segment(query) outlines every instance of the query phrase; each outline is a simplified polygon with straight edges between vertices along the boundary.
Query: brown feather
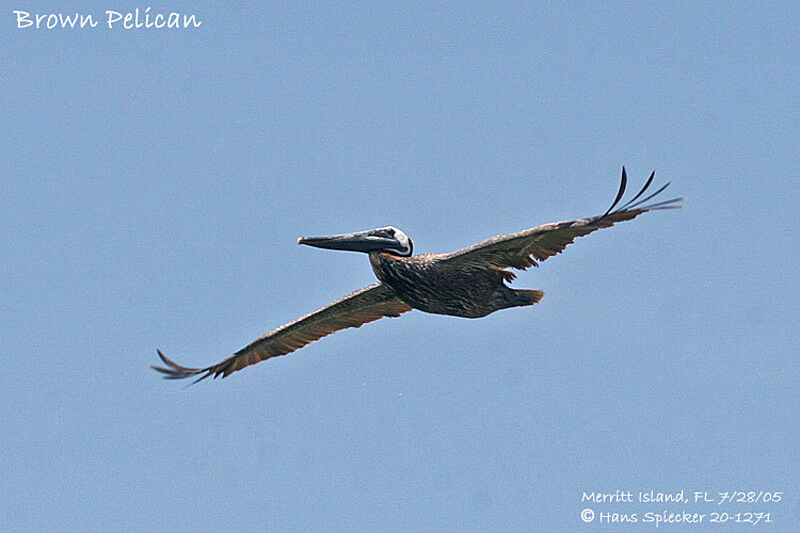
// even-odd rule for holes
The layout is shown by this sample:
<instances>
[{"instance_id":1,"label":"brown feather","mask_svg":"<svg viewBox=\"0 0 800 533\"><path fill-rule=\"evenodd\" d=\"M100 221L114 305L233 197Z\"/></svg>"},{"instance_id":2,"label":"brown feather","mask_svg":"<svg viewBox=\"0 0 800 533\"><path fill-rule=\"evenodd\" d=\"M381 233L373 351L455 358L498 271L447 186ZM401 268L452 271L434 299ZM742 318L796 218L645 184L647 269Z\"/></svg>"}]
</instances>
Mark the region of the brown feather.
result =
<instances>
[{"instance_id":1,"label":"brown feather","mask_svg":"<svg viewBox=\"0 0 800 533\"><path fill-rule=\"evenodd\" d=\"M491 238L461 250L440 256L440 261L452 268L501 269L510 268L525 269L561 252L578 237L587 235L599 229L613 226L615 223L632 219L641 214L651 210L677 208L681 206L674 204L683 198L677 198L633 209L631 207L640 205L663 191L669 184L664 185L651 195L633 204L645 191L653 181L654 173L650 175L644 186L631 201L617 211L611 211L620 201L624 193L627 180L624 168L619 191L609 211L602 215L584 219L546 224L515 233Z\"/></svg>"},{"instance_id":2,"label":"brown feather","mask_svg":"<svg viewBox=\"0 0 800 533\"><path fill-rule=\"evenodd\" d=\"M236 371L269 358L287 354L323 337L342 329L357 327L384 317L395 317L413 309L399 299L393 289L380 282L354 292L325 307L278 328L261 337L228 358L214 365L201 369L183 367L170 360L160 350L156 351L166 367L152 366L156 370L163 373L167 379L179 379L200 375L197 382L212 375L225 377Z\"/></svg>"}]
</instances>

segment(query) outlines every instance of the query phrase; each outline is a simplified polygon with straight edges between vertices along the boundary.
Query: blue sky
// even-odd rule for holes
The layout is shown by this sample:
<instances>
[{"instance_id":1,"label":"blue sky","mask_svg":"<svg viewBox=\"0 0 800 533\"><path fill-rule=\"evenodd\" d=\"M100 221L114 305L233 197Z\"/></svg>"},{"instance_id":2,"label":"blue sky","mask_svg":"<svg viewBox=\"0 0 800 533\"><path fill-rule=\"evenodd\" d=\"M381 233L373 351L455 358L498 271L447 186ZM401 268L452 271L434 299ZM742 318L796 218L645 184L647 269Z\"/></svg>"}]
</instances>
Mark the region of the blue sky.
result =
<instances>
[{"instance_id":1,"label":"blue sky","mask_svg":"<svg viewBox=\"0 0 800 533\"><path fill-rule=\"evenodd\" d=\"M0 83L2 198L0 204L1 376L0 530L420 530L595 531L604 526L580 522L582 491L785 490L782 504L722 507L728 512L772 512L771 531L791 531L800 519L798 455L798 236L800 116L800 26L795 5L704 3L508 7L494 4L317 4L304 7L241 2L156 5L197 14L203 25L194 30L17 30L12 9L51 13L51 3L2 3ZM651 172L688 200L683 210L654 213L588 237L515 280L515 286L545 290L543 303L472 320L413 313L338 334L230 377L184 389L150 371L156 348L192 367L214 363L258 336L375 279L364 256L296 246L297 236L396 225L412 236L417 252L451 251L493 235L602 212L613 198L623 163L635 187ZM73 2L61 12L125 11L145 4ZM609 504L596 511L639 512L662 509Z\"/></svg>"}]
</instances>

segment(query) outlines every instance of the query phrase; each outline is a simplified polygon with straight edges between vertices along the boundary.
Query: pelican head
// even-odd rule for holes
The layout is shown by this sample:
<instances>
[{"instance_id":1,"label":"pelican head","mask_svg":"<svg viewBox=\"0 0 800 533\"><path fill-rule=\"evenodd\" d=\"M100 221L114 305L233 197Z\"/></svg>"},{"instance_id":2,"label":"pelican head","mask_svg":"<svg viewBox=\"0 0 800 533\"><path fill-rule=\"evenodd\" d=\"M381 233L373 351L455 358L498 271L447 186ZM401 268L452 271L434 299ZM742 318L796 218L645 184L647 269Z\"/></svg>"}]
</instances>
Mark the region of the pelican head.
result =
<instances>
[{"instance_id":1,"label":"pelican head","mask_svg":"<svg viewBox=\"0 0 800 533\"><path fill-rule=\"evenodd\" d=\"M300 237L297 243L322 248L363 252L367 253L374 252L385 252L405 257L411 256L413 249L412 241L406 234L397 228L391 226L387 226L371 230L337 235L318 237Z\"/></svg>"}]
</instances>

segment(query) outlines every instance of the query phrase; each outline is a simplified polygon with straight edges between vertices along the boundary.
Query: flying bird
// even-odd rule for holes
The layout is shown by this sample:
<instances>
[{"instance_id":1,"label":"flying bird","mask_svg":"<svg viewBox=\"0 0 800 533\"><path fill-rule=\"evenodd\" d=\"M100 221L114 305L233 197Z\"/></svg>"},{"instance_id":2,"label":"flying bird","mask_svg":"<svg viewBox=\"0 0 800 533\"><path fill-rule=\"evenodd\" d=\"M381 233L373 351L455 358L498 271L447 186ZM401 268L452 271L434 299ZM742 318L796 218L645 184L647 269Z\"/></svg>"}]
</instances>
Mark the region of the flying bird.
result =
<instances>
[{"instance_id":1,"label":"flying bird","mask_svg":"<svg viewBox=\"0 0 800 533\"><path fill-rule=\"evenodd\" d=\"M604 214L595 217L545 224L515 233L491 238L455 252L413 255L413 242L404 232L391 226L353 233L321 237L300 237L297 242L309 246L366 253L379 282L349 294L329 305L271 331L217 364L203 368L189 368L178 365L157 350L159 356L165 366L152 366L168 379L180 379L195 376L199 381L213 375L225 377L236 371L269 358L287 354L341 329L357 327L384 317L396 317L413 309L431 313L478 319L500 309L536 304L544 296L542 291L511 288L505 284L516 277L508 268L523 270L563 251L574 239L650 211L679 208L683 197L646 204L667 188L669 182L643 198L654 179L654 171L636 196L618 207L626 190L627 176L623 166L620 186L614 202Z\"/></svg>"}]
</instances>

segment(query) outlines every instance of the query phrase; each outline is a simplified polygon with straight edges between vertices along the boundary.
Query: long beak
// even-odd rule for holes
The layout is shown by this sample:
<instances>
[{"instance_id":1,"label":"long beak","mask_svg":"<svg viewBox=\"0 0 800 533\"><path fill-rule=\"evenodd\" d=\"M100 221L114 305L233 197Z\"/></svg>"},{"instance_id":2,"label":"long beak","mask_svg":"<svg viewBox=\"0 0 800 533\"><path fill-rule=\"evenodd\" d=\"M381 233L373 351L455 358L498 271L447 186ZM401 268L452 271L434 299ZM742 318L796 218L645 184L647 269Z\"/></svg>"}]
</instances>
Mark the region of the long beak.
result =
<instances>
[{"instance_id":1,"label":"long beak","mask_svg":"<svg viewBox=\"0 0 800 533\"><path fill-rule=\"evenodd\" d=\"M300 237L297 242L303 244L315 247L340 250L366 252L383 250L395 243L395 240L376 235L370 231L360 232L320 237Z\"/></svg>"}]
</instances>

